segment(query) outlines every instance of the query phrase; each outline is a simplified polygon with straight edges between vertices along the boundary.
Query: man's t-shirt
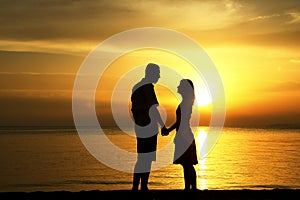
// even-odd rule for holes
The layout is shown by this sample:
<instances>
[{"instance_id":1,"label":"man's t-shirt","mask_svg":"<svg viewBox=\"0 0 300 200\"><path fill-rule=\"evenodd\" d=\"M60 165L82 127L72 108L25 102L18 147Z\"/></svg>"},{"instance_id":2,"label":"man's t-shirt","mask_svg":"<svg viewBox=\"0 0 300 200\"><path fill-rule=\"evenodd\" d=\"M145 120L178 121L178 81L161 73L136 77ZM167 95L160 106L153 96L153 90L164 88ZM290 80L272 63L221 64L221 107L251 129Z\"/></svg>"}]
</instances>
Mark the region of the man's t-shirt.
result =
<instances>
[{"instance_id":1,"label":"man's t-shirt","mask_svg":"<svg viewBox=\"0 0 300 200\"><path fill-rule=\"evenodd\" d=\"M132 106L131 110L136 124L140 126L145 126L149 124L150 122L149 111L152 105L158 105L158 103L154 89L153 83L149 83L143 84L143 79L142 81L135 85L132 92L131 98Z\"/></svg>"},{"instance_id":2,"label":"man's t-shirt","mask_svg":"<svg viewBox=\"0 0 300 200\"><path fill-rule=\"evenodd\" d=\"M154 123L147 126L151 121L149 114L150 108L154 105L159 105L155 94L154 87L153 83L147 83L143 78L142 81L135 85L133 88L131 97L132 107L131 109L135 123L135 124L139 126L135 126L135 130L137 138L137 153L151 153L148 155L144 155L147 159L152 160L156 160L157 136L158 130L158 126L154 119Z\"/></svg>"}]
</instances>

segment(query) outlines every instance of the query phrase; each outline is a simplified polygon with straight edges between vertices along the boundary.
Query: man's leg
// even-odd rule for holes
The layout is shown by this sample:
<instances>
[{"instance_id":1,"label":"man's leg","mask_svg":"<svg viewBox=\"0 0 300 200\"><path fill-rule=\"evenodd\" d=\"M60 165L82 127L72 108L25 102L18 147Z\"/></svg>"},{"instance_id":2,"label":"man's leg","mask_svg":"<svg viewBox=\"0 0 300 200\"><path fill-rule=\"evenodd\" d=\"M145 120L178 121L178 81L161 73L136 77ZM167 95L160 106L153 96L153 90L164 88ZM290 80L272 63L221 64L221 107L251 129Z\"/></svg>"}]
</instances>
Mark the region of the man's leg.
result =
<instances>
[{"instance_id":1,"label":"man's leg","mask_svg":"<svg viewBox=\"0 0 300 200\"><path fill-rule=\"evenodd\" d=\"M143 157L138 157L134 170L133 179L133 183L132 190L138 190L138 187L141 180L141 189L144 190L148 190L148 183L151 167L152 161Z\"/></svg>"},{"instance_id":2,"label":"man's leg","mask_svg":"<svg viewBox=\"0 0 300 200\"><path fill-rule=\"evenodd\" d=\"M138 162L140 162L138 159L135 165L133 177L133 181L132 190L138 190L140 181L142 176L142 173L139 173L138 170L139 169L141 164Z\"/></svg>"},{"instance_id":3,"label":"man's leg","mask_svg":"<svg viewBox=\"0 0 300 200\"><path fill-rule=\"evenodd\" d=\"M145 159L141 159L141 165L142 169L141 178L141 190L147 191L148 189L148 183L151 167L152 161L147 158Z\"/></svg>"},{"instance_id":4,"label":"man's leg","mask_svg":"<svg viewBox=\"0 0 300 200\"><path fill-rule=\"evenodd\" d=\"M146 172L142 174L141 179L141 190L146 191L150 190L148 188L148 183L150 172Z\"/></svg>"},{"instance_id":5,"label":"man's leg","mask_svg":"<svg viewBox=\"0 0 300 200\"><path fill-rule=\"evenodd\" d=\"M136 190L134 191L138 190L139 185L142 175L141 173L134 173L133 176L133 181L132 190Z\"/></svg>"},{"instance_id":6,"label":"man's leg","mask_svg":"<svg viewBox=\"0 0 300 200\"><path fill-rule=\"evenodd\" d=\"M150 174L152 161L146 160L145 159L143 164L145 172L143 174L142 172L141 181L141 190L147 191L148 189L149 191L148 186L148 182Z\"/></svg>"}]
</instances>

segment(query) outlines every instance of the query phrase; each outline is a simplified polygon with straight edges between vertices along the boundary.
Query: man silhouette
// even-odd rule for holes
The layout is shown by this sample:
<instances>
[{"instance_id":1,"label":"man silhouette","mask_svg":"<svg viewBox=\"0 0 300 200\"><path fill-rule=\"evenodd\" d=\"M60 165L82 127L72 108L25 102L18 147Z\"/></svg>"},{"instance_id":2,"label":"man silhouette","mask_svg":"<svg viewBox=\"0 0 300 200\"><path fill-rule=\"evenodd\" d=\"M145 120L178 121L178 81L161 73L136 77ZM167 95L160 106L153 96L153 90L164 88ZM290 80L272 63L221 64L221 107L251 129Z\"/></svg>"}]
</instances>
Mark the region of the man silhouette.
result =
<instances>
[{"instance_id":1,"label":"man silhouette","mask_svg":"<svg viewBox=\"0 0 300 200\"><path fill-rule=\"evenodd\" d=\"M157 64L149 63L146 68L145 73L145 77L133 87L132 92L131 99L132 105L131 109L135 124L135 130L137 142L137 151L138 155L134 170L132 190L138 190L139 185L141 181L141 190L148 190L148 181L151 169L152 161L156 161L157 137L159 130L158 124L162 129L162 133L166 133L166 129L163 121L157 108L159 104L154 90L154 85L160 77L160 69Z\"/></svg>"}]
</instances>

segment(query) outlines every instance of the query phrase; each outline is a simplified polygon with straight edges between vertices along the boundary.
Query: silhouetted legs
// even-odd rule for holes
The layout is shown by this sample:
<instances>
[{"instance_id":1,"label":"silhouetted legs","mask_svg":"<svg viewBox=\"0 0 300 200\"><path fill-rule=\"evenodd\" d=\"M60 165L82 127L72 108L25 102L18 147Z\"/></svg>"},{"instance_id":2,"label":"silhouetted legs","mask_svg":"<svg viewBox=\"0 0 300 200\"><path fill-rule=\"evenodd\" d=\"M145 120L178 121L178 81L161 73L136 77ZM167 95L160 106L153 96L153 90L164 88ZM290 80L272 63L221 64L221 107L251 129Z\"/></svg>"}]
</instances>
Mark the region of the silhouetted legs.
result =
<instances>
[{"instance_id":1,"label":"silhouetted legs","mask_svg":"<svg viewBox=\"0 0 300 200\"><path fill-rule=\"evenodd\" d=\"M152 160L151 162L151 160L138 158L138 159L135 166L134 170L133 179L133 183L132 190L138 190L139 186L140 182L141 184L141 190L147 191L148 189L148 183L151 167Z\"/></svg>"},{"instance_id":2,"label":"silhouetted legs","mask_svg":"<svg viewBox=\"0 0 300 200\"><path fill-rule=\"evenodd\" d=\"M148 189L148 183L150 172L146 172L142 174L141 181L141 190L147 191Z\"/></svg>"},{"instance_id":3,"label":"silhouetted legs","mask_svg":"<svg viewBox=\"0 0 300 200\"><path fill-rule=\"evenodd\" d=\"M140 181L141 183L141 190L145 190L144 191L148 190L148 182L150 173L148 172L144 172L146 173L134 173L133 178L133 183L132 190L138 190L139 186Z\"/></svg>"},{"instance_id":4,"label":"silhouetted legs","mask_svg":"<svg viewBox=\"0 0 300 200\"><path fill-rule=\"evenodd\" d=\"M138 188L140 181L141 177L141 173L134 173L133 176L133 183L132 190L138 190Z\"/></svg>"},{"instance_id":5,"label":"silhouetted legs","mask_svg":"<svg viewBox=\"0 0 300 200\"><path fill-rule=\"evenodd\" d=\"M193 165L191 164L185 164L187 165L182 165L184 172L184 178L185 186L185 190L191 190L189 189L195 190L197 189L196 178L196 172Z\"/></svg>"}]
</instances>

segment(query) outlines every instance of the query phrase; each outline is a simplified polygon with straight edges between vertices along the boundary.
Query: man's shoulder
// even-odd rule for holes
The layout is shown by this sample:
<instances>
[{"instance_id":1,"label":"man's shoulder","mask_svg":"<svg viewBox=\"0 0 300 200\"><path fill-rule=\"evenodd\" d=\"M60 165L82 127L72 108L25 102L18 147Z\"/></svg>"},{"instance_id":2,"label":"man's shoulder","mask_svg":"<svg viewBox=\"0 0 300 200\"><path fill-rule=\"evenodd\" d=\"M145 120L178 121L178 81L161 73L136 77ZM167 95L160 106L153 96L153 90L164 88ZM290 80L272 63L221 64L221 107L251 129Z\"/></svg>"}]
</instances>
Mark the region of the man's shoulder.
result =
<instances>
[{"instance_id":1,"label":"man's shoulder","mask_svg":"<svg viewBox=\"0 0 300 200\"><path fill-rule=\"evenodd\" d=\"M148 83L142 80L141 81L135 84L132 89L132 93L137 90L140 89L148 89L148 88L150 89L154 87L152 83Z\"/></svg>"}]
</instances>

